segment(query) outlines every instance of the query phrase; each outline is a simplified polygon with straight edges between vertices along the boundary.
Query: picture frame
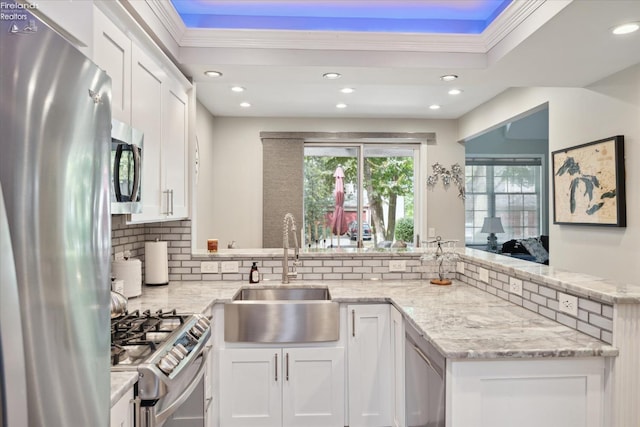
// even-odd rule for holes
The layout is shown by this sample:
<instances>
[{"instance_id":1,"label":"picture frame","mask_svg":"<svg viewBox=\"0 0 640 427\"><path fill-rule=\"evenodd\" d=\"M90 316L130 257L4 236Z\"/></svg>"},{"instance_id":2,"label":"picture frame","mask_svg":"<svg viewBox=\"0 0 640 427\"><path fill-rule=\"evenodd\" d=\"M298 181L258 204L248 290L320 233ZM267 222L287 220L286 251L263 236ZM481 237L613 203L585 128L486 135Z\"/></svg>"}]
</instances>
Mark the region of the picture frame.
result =
<instances>
[{"instance_id":1,"label":"picture frame","mask_svg":"<svg viewBox=\"0 0 640 427\"><path fill-rule=\"evenodd\" d=\"M626 227L626 205L624 155L624 136L619 135L552 152L554 224L563 224Z\"/></svg>"}]
</instances>

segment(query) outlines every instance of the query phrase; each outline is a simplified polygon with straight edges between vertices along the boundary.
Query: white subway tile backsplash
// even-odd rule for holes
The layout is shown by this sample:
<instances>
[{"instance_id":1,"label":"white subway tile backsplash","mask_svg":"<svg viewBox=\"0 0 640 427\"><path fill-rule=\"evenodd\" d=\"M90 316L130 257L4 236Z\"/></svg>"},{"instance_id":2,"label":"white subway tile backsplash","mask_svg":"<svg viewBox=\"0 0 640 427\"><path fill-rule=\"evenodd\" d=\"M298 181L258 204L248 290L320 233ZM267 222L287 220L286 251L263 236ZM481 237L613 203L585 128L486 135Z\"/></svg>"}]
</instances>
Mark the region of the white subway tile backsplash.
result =
<instances>
[{"instance_id":1,"label":"white subway tile backsplash","mask_svg":"<svg viewBox=\"0 0 640 427\"><path fill-rule=\"evenodd\" d=\"M578 320L558 311L557 290L534 279L522 280L522 297L509 292L510 274L494 270L486 265L476 264L465 259L459 262L464 265L464 272L458 272L455 262L448 266L448 277L455 278L463 282L561 323L612 344L613 310L611 305L579 297ZM239 263L239 273L202 274L200 270L201 259L193 259L191 252L191 222L187 220L155 224L126 225L124 216L113 215L112 220L112 254L126 250L132 251L130 256L144 260L144 242L157 239L169 242L168 249L170 270L169 281L180 281L195 280L199 281L248 280L248 270L254 260L244 257L228 258ZM422 262L417 256L395 256L391 259L406 261L406 272L389 272L389 262L391 258L356 259L342 255L337 259L318 258L304 259L298 270L300 280L426 280L437 277L437 267L431 263ZM258 265L264 281L278 283L281 279L282 265L280 257L260 258ZM488 272L488 284L480 281L479 273L481 269Z\"/></svg>"},{"instance_id":2,"label":"white subway tile backsplash","mask_svg":"<svg viewBox=\"0 0 640 427\"><path fill-rule=\"evenodd\" d=\"M590 324L598 327L604 330L611 331L613 330L613 321L610 319L605 318L599 315L593 313L589 313L589 322Z\"/></svg>"},{"instance_id":3,"label":"white subway tile backsplash","mask_svg":"<svg viewBox=\"0 0 640 427\"><path fill-rule=\"evenodd\" d=\"M583 298L579 298L578 301L578 307L587 311L595 313L600 314L602 309L602 305L603 304Z\"/></svg>"}]
</instances>

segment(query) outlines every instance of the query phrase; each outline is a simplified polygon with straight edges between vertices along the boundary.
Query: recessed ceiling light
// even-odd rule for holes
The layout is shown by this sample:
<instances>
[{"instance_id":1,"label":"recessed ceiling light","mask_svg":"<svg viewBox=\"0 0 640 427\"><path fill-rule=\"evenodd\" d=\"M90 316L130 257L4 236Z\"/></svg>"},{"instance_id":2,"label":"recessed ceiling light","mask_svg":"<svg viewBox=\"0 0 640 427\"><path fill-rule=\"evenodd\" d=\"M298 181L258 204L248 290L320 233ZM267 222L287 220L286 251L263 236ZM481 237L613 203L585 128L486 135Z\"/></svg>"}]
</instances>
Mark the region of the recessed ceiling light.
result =
<instances>
[{"instance_id":1,"label":"recessed ceiling light","mask_svg":"<svg viewBox=\"0 0 640 427\"><path fill-rule=\"evenodd\" d=\"M630 22L632 23L628 23L617 26L612 29L612 33L616 35L622 35L632 33L640 29L640 23L636 22Z\"/></svg>"},{"instance_id":2,"label":"recessed ceiling light","mask_svg":"<svg viewBox=\"0 0 640 427\"><path fill-rule=\"evenodd\" d=\"M231 87L231 89L233 92L241 92L245 91L245 88L240 86L235 86Z\"/></svg>"},{"instance_id":3,"label":"recessed ceiling light","mask_svg":"<svg viewBox=\"0 0 640 427\"><path fill-rule=\"evenodd\" d=\"M337 105L336 103L336 108L341 109L343 109L347 107L347 104L342 103L338 103Z\"/></svg>"},{"instance_id":4,"label":"recessed ceiling light","mask_svg":"<svg viewBox=\"0 0 640 427\"><path fill-rule=\"evenodd\" d=\"M462 93L462 90L458 89L452 89L448 91L448 94L453 95L458 95Z\"/></svg>"},{"instance_id":5,"label":"recessed ceiling light","mask_svg":"<svg viewBox=\"0 0 640 427\"><path fill-rule=\"evenodd\" d=\"M244 102L240 103L240 106L244 108L248 108L252 106L251 105L249 102Z\"/></svg>"},{"instance_id":6,"label":"recessed ceiling light","mask_svg":"<svg viewBox=\"0 0 640 427\"><path fill-rule=\"evenodd\" d=\"M440 105L434 104L432 105L430 105L429 108L433 110L436 110L441 108Z\"/></svg>"},{"instance_id":7,"label":"recessed ceiling light","mask_svg":"<svg viewBox=\"0 0 640 427\"><path fill-rule=\"evenodd\" d=\"M322 74L324 75L322 76L327 79L337 79L341 77L341 74L340 74L336 72L330 72Z\"/></svg>"},{"instance_id":8,"label":"recessed ceiling light","mask_svg":"<svg viewBox=\"0 0 640 427\"><path fill-rule=\"evenodd\" d=\"M340 91L345 94L349 94L354 92L354 89L349 87L344 87L346 88L342 88Z\"/></svg>"},{"instance_id":9,"label":"recessed ceiling light","mask_svg":"<svg viewBox=\"0 0 640 427\"><path fill-rule=\"evenodd\" d=\"M223 73L218 71L212 70L207 70L209 71L205 71L204 74L210 77L219 77L223 76Z\"/></svg>"},{"instance_id":10,"label":"recessed ceiling light","mask_svg":"<svg viewBox=\"0 0 640 427\"><path fill-rule=\"evenodd\" d=\"M450 75L444 75L440 77L440 79L446 82L457 80L458 76L453 74L448 74Z\"/></svg>"}]
</instances>

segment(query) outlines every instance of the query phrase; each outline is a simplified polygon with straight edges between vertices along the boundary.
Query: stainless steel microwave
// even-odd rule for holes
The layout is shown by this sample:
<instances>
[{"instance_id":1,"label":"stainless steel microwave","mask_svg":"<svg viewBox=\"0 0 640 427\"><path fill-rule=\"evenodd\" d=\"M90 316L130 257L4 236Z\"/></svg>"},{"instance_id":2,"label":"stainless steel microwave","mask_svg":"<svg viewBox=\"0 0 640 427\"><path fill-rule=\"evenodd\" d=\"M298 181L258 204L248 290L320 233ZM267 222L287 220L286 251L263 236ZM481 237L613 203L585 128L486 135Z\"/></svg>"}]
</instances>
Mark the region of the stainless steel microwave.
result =
<instances>
[{"instance_id":1,"label":"stainless steel microwave","mask_svg":"<svg viewBox=\"0 0 640 427\"><path fill-rule=\"evenodd\" d=\"M142 132L120 121L112 120L111 145L111 214L142 213L142 174L143 142L144 136Z\"/></svg>"}]
</instances>

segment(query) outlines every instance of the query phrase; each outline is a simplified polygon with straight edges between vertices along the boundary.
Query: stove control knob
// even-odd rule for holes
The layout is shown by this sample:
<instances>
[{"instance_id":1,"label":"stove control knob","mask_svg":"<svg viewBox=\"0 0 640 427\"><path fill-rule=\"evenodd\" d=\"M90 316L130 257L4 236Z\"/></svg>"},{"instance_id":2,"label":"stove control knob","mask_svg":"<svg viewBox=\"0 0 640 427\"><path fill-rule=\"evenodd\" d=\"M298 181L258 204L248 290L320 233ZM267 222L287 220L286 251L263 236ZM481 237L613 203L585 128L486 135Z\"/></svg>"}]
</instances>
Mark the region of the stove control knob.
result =
<instances>
[{"instance_id":1,"label":"stove control knob","mask_svg":"<svg viewBox=\"0 0 640 427\"><path fill-rule=\"evenodd\" d=\"M203 317L198 320L196 324L202 327L205 332L209 327L210 323L207 319Z\"/></svg>"},{"instance_id":2,"label":"stove control knob","mask_svg":"<svg viewBox=\"0 0 640 427\"><path fill-rule=\"evenodd\" d=\"M175 369L179 362L175 357L168 353L161 358L157 365L159 369L163 372L168 375Z\"/></svg>"},{"instance_id":3,"label":"stove control knob","mask_svg":"<svg viewBox=\"0 0 640 427\"><path fill-rule=\"evenodd\" d=\"M183 360L184 359L186 355L181 352L177 347L178 346L174 346L169 352L169 354L173 356L179 361Z\"/></svg>"},{"instance_id":4,"label":"stove control knob","mask_svg":"<svg viewBox=\"0 0 640 427\"><path fill-rule=\"evenodd\" d=\"M200 325L196 323L190 330L191 334L196 338L199 339L205 332L207 330Z\"/></svg>"},{"instance_id":5,"label":"stove control knob","mask_svg":"<svg viewBox=\"0 0 640 427\"><path fill-rule=\"evenodd\" d=\"M183 358L187 356L189 352L186 347L182 344L179 343L174 346L173 350L175 350L179 352L183 355Z\"/></svg>"}]
</instances>

